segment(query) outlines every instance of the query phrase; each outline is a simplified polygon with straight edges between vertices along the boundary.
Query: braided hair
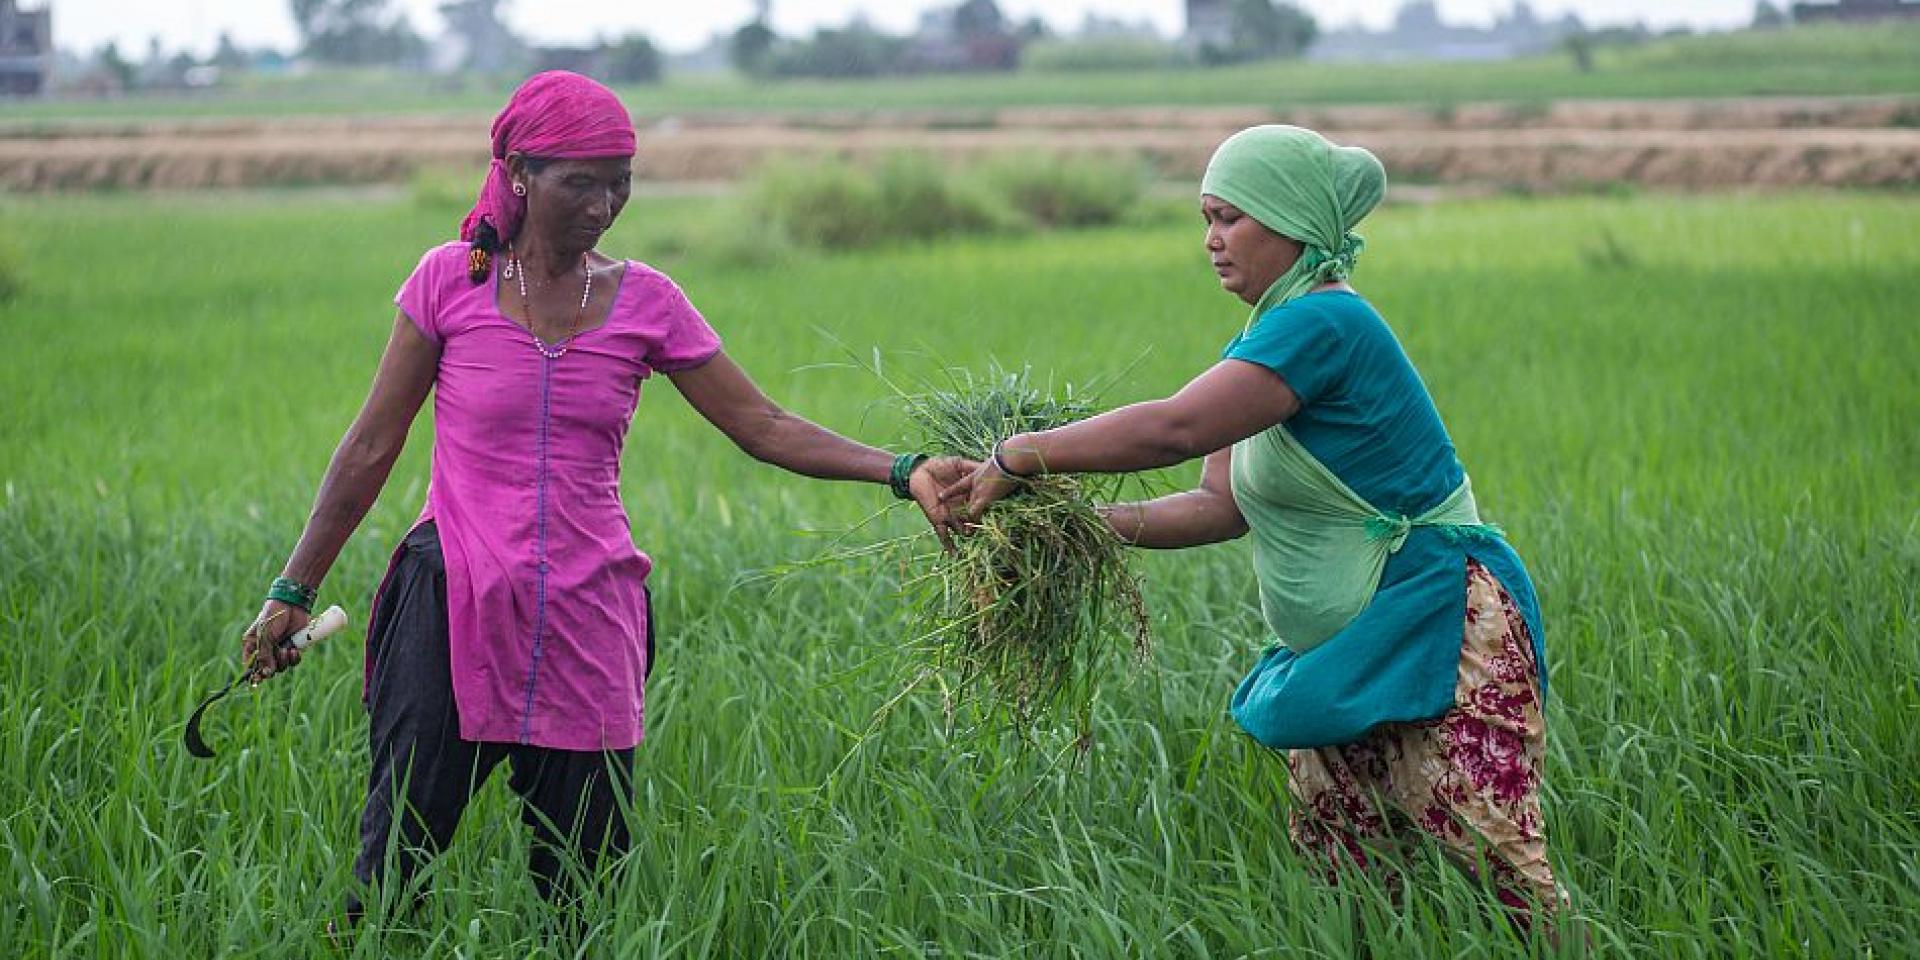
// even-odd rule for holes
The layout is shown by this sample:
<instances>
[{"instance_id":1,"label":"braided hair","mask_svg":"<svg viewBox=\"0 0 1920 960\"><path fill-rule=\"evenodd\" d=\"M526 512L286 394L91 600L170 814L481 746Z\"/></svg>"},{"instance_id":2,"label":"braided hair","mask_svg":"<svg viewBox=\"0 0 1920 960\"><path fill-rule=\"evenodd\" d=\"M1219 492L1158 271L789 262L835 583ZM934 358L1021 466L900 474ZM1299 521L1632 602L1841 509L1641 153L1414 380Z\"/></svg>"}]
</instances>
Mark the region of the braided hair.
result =
<instances>
[{"instance_id":1,"label":"braided hair","mask_svg":"<svg viewBox=\"0 0 1920 960\"><path fill-rule=\"evenodd\" d=\"M484 282L491 272L493 256L504 246L492 224L483 220L476 229L471 245L468 261L468 273L470 281L477 285Z\"/></svg>"},{"instance_id":2,"label":"braided hair","mask_svg":"<svg viewBox=\"0 0 1920 960\"><path fill-rule=\"evenodd\" d=\"M494 256L507 246L490 219L482 218L474 226L468 262L468 273L470 281L477 285L484 282L491 273ZM539 175L553 158L525 156L521 158L522 166L529 174Z\"/></svg>"}]
</instances>

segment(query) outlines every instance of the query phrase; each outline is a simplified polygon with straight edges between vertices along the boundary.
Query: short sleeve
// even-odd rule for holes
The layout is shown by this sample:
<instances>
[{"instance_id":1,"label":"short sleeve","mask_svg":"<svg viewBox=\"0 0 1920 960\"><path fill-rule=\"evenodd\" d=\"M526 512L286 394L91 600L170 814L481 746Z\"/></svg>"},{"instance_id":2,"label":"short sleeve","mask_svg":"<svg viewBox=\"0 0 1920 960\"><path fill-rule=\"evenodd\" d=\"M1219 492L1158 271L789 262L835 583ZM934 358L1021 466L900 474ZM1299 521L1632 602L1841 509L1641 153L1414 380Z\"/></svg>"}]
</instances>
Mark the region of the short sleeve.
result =
<instances>
[{"instance_id":1,"label":"short sleeve","mask_svg":"<svg viewBox=\"0 0 1920 960\"><path fill-rule=\"evenodd\" d=\"M395 303L429 341L439 345L441 341L439 314L440 303L446 280L446 264L449 258L447 245L428 250L421 258L411 275L405 280L394 298Z\"/></svg>"},{"instance_id":2,"label":"short sleeve","mask_svg":"<svg viewBox=\"0 0 1920 960\"><path fill-rule=\"evenodd\" d=\"M1245 361L1270 369L1285 381L1304 407L1327 395L1342 381L1348 365L1351 344L1334 311L1322 309L1316 304L1295 300L1262 315L1250 330L1233 340L1223 352L1222 358Z\"/></svg>"},{"instance_id":3,"label":"short sleeve","mask_svg":"<svg viewBox=\"0 0 1920 960\"><path fill-rule=\"evenodd\" d=\"M722 350L722 340L695 307L677 284L663 274L656 273L658 288L656 292L658 310L648 328L646 364L661 373L674 373L697 367L711 359Z\"/></svg>"}]
</instances>

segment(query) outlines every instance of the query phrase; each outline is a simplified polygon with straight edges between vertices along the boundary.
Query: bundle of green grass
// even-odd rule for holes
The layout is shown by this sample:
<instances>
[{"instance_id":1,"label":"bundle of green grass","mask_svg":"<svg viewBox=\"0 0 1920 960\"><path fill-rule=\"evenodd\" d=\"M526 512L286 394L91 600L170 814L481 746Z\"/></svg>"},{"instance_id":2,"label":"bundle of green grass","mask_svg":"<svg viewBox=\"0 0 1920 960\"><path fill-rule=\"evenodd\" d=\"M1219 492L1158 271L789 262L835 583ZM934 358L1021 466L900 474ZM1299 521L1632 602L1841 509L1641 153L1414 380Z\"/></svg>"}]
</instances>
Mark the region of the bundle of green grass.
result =
<instances>
[{"instance_id":1,"label":"bundle of green grass","mask_svg":"<svg viewBox=\"0 0 1920 960\"><path fill-rule=\"evenodd\" d=\"M921 662L908 689L935 683L946 695L950 719L958 709L975 708L989 726L1007 725L1024 739L1071 721L1080 747L1091 746L1092 712L1103 685L1125 672L1114 669L1122 661L1142 662L1151 652L1150 624L1139 581L1125 549L1095 508L1118 497L1124 480L1106 475L1049 475L1024 482L1022 491L992 506L970 535L956 538L954 549L920 556L920 571L908 584L920 623L912 645ZM1056 427L1098 412L1091 401L1075 397L1070 387L1058 398L1035 387L1027 371L994 371L982 378L953 373L944 387L901 397L923 451L984 461L997 440L1014 434Z\"/></svg>"}]
</instances>

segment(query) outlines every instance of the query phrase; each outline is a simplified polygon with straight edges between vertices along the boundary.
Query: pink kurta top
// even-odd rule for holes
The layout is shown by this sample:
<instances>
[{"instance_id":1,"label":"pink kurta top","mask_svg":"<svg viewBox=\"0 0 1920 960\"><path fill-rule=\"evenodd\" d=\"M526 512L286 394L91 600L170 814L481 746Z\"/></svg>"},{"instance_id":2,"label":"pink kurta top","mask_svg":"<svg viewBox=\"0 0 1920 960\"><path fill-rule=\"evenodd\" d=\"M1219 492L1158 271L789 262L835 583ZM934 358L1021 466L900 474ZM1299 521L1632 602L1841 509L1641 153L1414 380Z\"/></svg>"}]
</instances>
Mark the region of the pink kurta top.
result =
<instances>
[{"instance_id":1,"label":"pink kurta top","mask_svg":"<svg viewBox=\"0 0 1920 960\"><path fill-rule=\"evenodd\" d=\"M645 377L695 367L719 353L720 339L668 276L630 260L605 324L576 336L560 358L544 357L531 333L498 310L495 279L475 285L466 273L469 244L455 241L427 251L394 300L420 331L441 348L434 390L434 440L430 485L420 522L436 521L445 563L452 680L462 738L576 750L625 749L643 738L646 613L643 586L653 562L634 546L618 487L622 447Z\"/></svg>"}]
</instances>

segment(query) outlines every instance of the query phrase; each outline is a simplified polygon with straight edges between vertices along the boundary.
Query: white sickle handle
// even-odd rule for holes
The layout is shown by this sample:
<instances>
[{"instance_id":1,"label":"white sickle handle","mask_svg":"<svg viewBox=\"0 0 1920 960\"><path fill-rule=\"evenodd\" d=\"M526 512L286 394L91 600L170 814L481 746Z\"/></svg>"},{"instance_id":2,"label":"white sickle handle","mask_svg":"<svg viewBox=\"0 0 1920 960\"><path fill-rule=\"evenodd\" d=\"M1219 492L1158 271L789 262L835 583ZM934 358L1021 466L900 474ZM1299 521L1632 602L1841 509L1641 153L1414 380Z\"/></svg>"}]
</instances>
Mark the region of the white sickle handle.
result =
<instances>
[{"instance_id":1,"label":"white sickle handle","mask_svg":"<svg viewBox=\"0 0 1920 960\"><path fill-rule=\"evenodd\" d=\"M308 623L308 625L288 638L287 642L294 650L303 650L314 642L323 639L345 627L348 622L347 614L339 605L333 605Z\"/></svg>"}]
</instances>

